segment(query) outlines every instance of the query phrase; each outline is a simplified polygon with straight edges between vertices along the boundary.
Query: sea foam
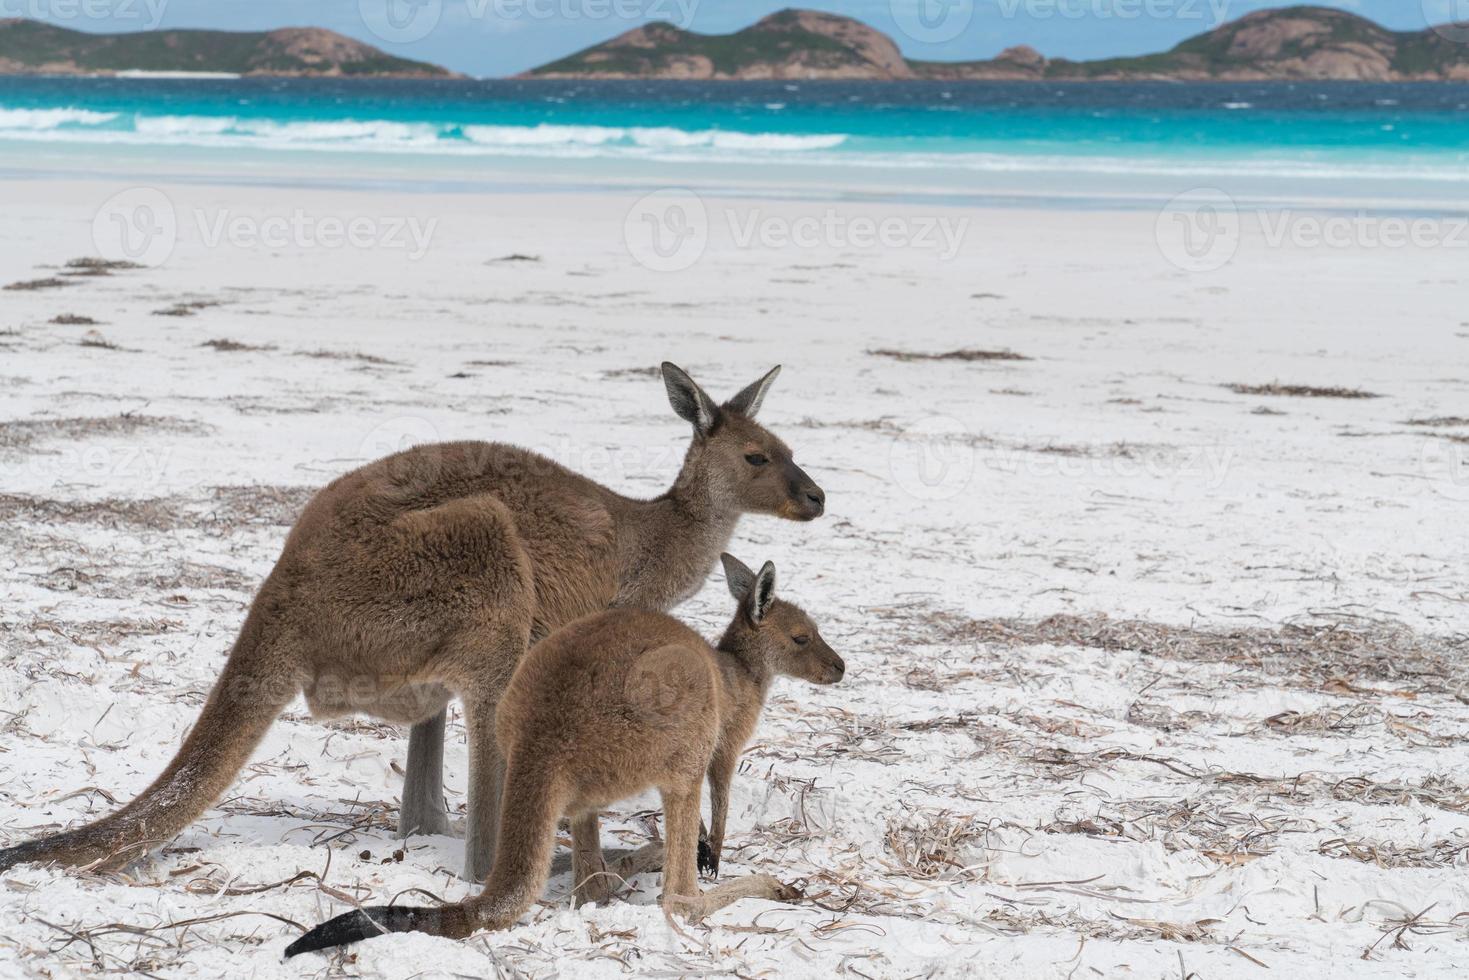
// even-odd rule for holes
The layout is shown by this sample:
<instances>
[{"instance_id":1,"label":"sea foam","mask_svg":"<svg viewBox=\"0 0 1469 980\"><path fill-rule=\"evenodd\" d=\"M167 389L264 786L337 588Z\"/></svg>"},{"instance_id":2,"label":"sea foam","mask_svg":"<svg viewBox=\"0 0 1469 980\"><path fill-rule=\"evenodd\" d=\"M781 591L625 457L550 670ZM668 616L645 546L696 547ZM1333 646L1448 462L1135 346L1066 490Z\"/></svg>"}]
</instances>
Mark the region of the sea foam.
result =
<instances>
[{"instance_id":1,"label":"sea foam","mask_svg":"<svg viewBox=\"0 0 1469 980\"><path fill-rule=\"evenodd\" d=\"M110 122L118 117L118 113L97 111L75 108L48 108L44 109L0 107L0 130L52 130L67 126L92 126Z\"/></svg>"}]
</instances>

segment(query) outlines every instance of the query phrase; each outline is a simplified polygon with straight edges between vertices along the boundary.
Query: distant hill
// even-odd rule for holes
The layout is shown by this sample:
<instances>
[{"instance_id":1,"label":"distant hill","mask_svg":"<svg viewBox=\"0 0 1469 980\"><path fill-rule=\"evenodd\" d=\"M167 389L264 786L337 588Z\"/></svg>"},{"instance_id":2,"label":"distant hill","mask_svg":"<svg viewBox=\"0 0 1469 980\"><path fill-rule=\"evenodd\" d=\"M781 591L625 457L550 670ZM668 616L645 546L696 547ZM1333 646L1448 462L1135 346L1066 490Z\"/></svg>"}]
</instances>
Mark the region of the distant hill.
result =
<instances>
[{"instance_id":1,"label":"distant hill","mask_svg":"<svg viewBox=\"0 0 1469 980\"><path fill-rule=\"evenodd\" d=\"M728 36L698 34L661 22L650 24L526 73L523 77L560 78L803 79L1208 80L1354 80L1387 81L1469 80L1469 45L1456 43L1433 30L1394 32L1360 16L1331 8L1300 6L1255 12L1185 41L1165 53L1082 62L1047 58L1030 47L1009 48L993 59L967 62L930 62L904 59L891 38L852 18L805 10L784 10Z\"/></svg>"},{"instance_id":2,"label":"distant hill","mask_svg":"<svg viewBox=\"0 0 1469 980\"><path fill-rule=\"evenodd\" d=\"M706 35L683 30L663 21L649 24L527 73L522 77L674 78L693 79L802 79L815 78L912 79L916 75L892 39L856 20L832 14L803 10L782 10L730 35Z\"/></svg>"},{"instance_id":3,"label":"distant hill","mask_svg":"<svg viewBox=\"0 0 1469 980\"><path fill-rule=\"evenodd\" d=\"M0 74L111 74L122 71L187 71L286 76L375 77L453 77L453 73L436 65L394 57L376 48L328 30L316 28L284 28L267 32L235 32L204 30L157 30L117 34L90 34L28 19L0 19Z\"/></svg>"}]
</instances>

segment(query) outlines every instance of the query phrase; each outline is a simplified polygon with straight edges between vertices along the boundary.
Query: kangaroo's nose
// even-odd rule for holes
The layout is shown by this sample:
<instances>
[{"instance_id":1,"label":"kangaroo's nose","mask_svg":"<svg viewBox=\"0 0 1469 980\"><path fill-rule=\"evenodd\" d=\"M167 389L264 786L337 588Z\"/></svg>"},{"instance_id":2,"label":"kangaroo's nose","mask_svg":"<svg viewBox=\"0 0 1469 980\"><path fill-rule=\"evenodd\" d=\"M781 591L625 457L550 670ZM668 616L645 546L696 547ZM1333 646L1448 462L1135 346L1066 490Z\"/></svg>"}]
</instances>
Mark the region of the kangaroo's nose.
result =
<instances>
[{"instance_id":1,"label":"kangaroo's nose","mask_svg":"<svg viewBox=\"0 0 1469 980\"><path fill-rule=\"evenodd\" d=\"M815 515L819 516L824 512L825 496L824 492L818 487L814 486L810 486L804 490L803 494L806 502L814 509Z\"/></svg>"},{"instance_id":2,"label":"kangaroo's nose","mask_svg":"<svg viewBox=\"0 0 1469 980\"><path fill-rule=\"evenodd\" d=\"M832 679L830 683L836 683L843 679L845 672L845 663L839 656L831 666Z\"/></svg>"}]
</instances>

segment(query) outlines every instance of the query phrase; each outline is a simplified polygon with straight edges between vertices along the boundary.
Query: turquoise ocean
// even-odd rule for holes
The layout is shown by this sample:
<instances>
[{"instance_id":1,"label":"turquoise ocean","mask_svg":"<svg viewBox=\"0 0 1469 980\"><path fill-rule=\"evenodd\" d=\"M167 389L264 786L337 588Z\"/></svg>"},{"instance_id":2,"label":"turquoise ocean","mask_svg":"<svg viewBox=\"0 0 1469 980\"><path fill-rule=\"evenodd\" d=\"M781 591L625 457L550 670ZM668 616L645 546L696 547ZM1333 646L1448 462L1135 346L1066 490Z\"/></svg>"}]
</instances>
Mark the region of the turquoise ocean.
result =
<instances>
[{"instance_id":1,"label":"turquoise ocean","mask_svg":"<svg viewBox=\"0 0 1469 980\"><path fill-rule=\"evenodd\" d=\"M686 186L741 193L920 198L1049 206L1130 207L1199 187L1219 187L1241 200L1431 212L1469 212L1469 84L1269 83L969 83L775 82L730 83L11 77L0 79L0 175L17 178L62 174L348 186L497 191L622 186Z\"/></svg>"}]
</instances>

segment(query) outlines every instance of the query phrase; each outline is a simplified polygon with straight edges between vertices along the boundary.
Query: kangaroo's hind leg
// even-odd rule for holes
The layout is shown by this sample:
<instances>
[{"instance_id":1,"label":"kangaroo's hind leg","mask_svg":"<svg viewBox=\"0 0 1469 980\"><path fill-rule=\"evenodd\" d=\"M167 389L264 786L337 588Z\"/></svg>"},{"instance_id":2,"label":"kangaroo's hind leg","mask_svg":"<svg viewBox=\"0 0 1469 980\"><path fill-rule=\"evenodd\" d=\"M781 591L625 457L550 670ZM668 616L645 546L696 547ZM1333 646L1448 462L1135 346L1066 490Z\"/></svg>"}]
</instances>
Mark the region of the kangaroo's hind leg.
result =
<instances>
[{"instance_id":1,"label":"kangaroo's hind leg","mask_svg":"<svg viewBox=\"0 0 1469 980\"><path fill-rule=\"evenodd\" d=\"M447 712L447 707L428 720L413 725L410 732L398 831L399 838L406 838L414 834L431 835L448 835L450 830L444 801L443 784L443 758Z\"/></svg>"},{"instance_id":2,"label":"kangaroo's hind leg","mask_svg":"<svg viewBox=\"0 0 1469 980\"><path fill-rule=\"evenodd\" d=\"M494 867L499 830L506 763L494 739L496 706L488 696L465 701L470 761L468 813L465 838L465 863L462 876L466 881L483 882Z\"/></svg>"},{"instance_id":3,"label":"kangaroo's hind leg","mask_svg":"<svg viewBox=\"0 0 1469 980\"><path fill-rule=\"evenodd\" d=\"M406 542L402 565L421 574L420 598L414 601L422 617L433 611L435 624L452 623L439 634L439 644L419 674L458 696L464 707L469 749L469 808L466 837L465 878L482 881L493 866L505 765L496 741L495 720L498 703L513 672L527 648L536 607L535 580L529 558L520 544L513 517L501 502L487 495L458 499L430 510L402 516L394 526ZM426 710L417 720L431 716Z\"/></svg>"}]
</instances>

